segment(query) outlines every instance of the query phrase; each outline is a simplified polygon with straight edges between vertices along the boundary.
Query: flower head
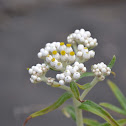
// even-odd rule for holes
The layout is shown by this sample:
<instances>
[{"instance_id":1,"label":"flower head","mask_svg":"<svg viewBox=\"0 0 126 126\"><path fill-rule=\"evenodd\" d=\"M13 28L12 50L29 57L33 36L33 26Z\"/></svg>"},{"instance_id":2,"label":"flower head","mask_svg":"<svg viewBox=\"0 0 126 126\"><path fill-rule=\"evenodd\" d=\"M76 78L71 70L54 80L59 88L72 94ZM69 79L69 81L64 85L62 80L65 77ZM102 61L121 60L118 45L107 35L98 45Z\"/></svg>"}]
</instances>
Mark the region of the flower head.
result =
<instances>
[{"instance_id":1,"label":"flower head","mask_svg":"<svg viewBox=\"0 0 126 126\"><path fill-rule=\"evenodd\" d=\"M75 32L69 35L67 38L68 43L75 44L73 43L82 44L85 46L89 48L92 48L98 45L97 41L98 40L94 38L94 40L91 36L91 33L88 31L83 30L85 29L81 29L79 30L75 30Z\"/></svg>"},{"instance_id":2,"label":"flower head","mask_svg":"<svg viewBox=\"0 0 126 126\"><path fill-rule=\"evenodd\" d=\"M80 78L81 74L86 72L86 68L84 65L84 63L95 56L95 52L92 50L91 49L98 45L97 40L97 39L91 37L91 33L88 31L83 30L85 29L81 29L79 30L75 30L75 32L69 35L67 38L68 43L66 44L63 42L57 42L47 43L44 48L41 48L38 54L38 58L43 59L45 63L46 64L39 64L29 69L29 73L31 74L31 78L30 79L32 83L36 83L39 82L47 80L45 81L49 84L50 84L52 80L51 78L45 79L46 77L45 78L46 73L49 69L61 71L62 72L61 74L57 74L56 77L58 80L60 85L64 85L65 83L69 83L76 80ZM92 66L92 70L95 75L99 77L99 79L103 80L105 76L110 74L111 70L106 66L102 63L101 64L99 65L94 65ZM56 82L54 79L53 80L53 82ZM101 65L102 64L102 67L101 69ZM97 67L97 68L94 67L98 66Z\"/></svg>"},{"instance_id":3,"label":"flower head","mask_svg":"<svg viewBox=\"0 0 126 126\"><path fill-rule=\"evenodd\" d=\"M96 76L100 79L98 80L102 80L101 81L105 79L105 75L106 76L110 75L111 71L112 70L108 67L107 66L107 65L102 62L101 63L95 64L92 66L92 71L95 75Z\"/></svg>"},{"instance_id":4,"label":"flower head","mask_svg":"<svg viewBox=\"0 0 126 126\"><path fill-rule=\"evenodd\" d=\"M79 79L81 74L86 72L86 66L85 68L84 64L77 62L76 62L71 66L72 65L67 65L65 71L63 73L55 75L57 76L55 77L59 80L59 84L62 85L66 83L69 83L75 80Z\"/></svg>"}]
</instances>

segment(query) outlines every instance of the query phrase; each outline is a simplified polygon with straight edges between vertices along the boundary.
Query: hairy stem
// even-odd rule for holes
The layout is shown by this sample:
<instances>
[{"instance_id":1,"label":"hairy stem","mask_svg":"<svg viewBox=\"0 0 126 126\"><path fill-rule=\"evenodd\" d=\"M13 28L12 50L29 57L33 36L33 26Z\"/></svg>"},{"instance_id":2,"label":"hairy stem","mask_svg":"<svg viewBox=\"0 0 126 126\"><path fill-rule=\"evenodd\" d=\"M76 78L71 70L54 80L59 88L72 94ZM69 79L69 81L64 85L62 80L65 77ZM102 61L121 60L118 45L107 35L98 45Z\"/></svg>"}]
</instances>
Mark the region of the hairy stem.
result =
<instances>
[{"instance_id":1,"label":"hairy stem","mask_svg":"<svg viewBox=\"0 0 126 126\"><path fill-rule=\"evenodd\" d=\"M95 77L90 84L91 84L91 87L86 89L86 91L85 89L80 98L80 100L83 100L85 97L89 92L99 81L97 77Z\"/></svg>"},{"instance_id":2,"label":"hairy stem","mask_svg":"<svg viewBox=\"0 0 126 126\"><path fill-rule=\"evenodd\" d=\"M58 87L67 91L70 92L71 92L71 91L70 87L69 87L65 85L63 85L61 86Z\"/></svg>"},{"instance_id":3,"label":"hairy stem","mask_svg":"<svg viewBox=\"0 0 126 126\"><path fill-rule=\"evenodd\" d=\"M73 97L73 102L76 116L76 125L79 126L84 126L83 121L83 119L82 110L77 107L81 104L80 102L76 100L77 99Z\"/></svg>"},{"instance_id":4,"label":"hairy stem","mask_svg":"<svg viewBox=\"0 0 126 126\"><path fill-rule=\"evenodd\" d=\"M78 49L77 48L77 44L75 43L72 45L75 52L76 54Z\"/></svg>"}]
</instances>

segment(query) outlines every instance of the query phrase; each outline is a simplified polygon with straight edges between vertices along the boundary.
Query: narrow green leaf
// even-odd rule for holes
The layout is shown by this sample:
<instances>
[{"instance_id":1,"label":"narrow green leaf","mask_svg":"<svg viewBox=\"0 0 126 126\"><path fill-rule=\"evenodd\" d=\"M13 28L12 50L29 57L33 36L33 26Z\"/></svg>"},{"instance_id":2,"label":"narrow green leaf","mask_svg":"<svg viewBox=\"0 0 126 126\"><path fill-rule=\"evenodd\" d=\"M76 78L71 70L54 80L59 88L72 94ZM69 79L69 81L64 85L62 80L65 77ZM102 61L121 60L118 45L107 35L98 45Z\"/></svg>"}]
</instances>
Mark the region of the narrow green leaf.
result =
<instances>
[{"instance_id":1,"label":"narrow green leaf","mask_svg":"<svg viewBox=\"0 0 126 126\"><path fill-rule=\"evenodd\" d=\"M109 68L110 66L111 70L114 65L116 60L115 54L112 59L108 65Z\"/></svg>"},{"instance_id":2,"label":"narrow green leaf","mask_svg":"<svg viewBox=\"0 0 126 126\"><path fill-rule=\"evenodd\" d=\"M122 119L117 121L120 125L121 126L125 126L126 124L126 119Z\"/></svg>"},{"instance_id":3,"label":"narrow green leaf","mask_svg":"<svg viewBox=\"0 0 126 126\"><path fill-rule=\"evenodd\" d=\"M84 90L91 87L92 85L89 83L83 84L85 85L81 85L77 83L76 83L79 88L83 90Z\"/></svg>"},{"instance_id":4,"label":"narrow green leaf","mask_svg":"<svg viewBox=\"0 0 126 126\"><path fill-rule=\"evenodd\" d=\"M126 112L118 107L108 103L100 103L100 105L109 109L116 112L121 114L126 115Z\"/></svg>"},{"instance_id":5,"label":"narrow green leaf","mask_svg":"<svg viewBox=\"0 0 126 126\"><path fill-rule=\"evenodd\" d=\"M80 77L81 78L85 77L94 76L94 73L90 72L85 72L87 73L83 73Z\"/></svg>"},{"instance_id":6,"label":"narrow green leaf","mask_svg":"<svg viewBox=\"0 0 126 126\"><path fill-rule=\"evenodd\" d=\"M97 104L91 101L88 100L84 102L78 107L81 109L88 111L101 117L107 121L107 122L113 126L119 126L119 125L109 113L100 106Z\"/></svg>"},{"instance_id":7,"label":"narrow green leaf","mask_svg":"<svg viewBox=\"0 0 126 126\"><path fill-rule=\"evenodd\" d=\"M74 107L70 105L62 109L63 114L68 118L70 118L70 117L75 121L76 121L76 117Z\"/></svg>"},{"instance_id":8,"label":"narrow green leaf","mask_svg":"<svg viewBox=\"0 0 126 126\"><path fill-rule=\"evenodd\" d=\"M77 100L80 100L80 93L77 86L75 82L71 82L70 85L71 91L72 91L74 95Z\"/></svg>"},{"instance_id":9,"label":"narrow green leaf","mask_svg":"<svg viewBox=\"0 0 126 126\"><path fill-rule=\"evenodd\" d=\"M118 124L121 126L125 126L126 124L126 119L120 119L122 120L117 120ZM107 123L104 123L100 125L97 126L112 126L110 124L106 122Z\"/></svg>"},{"instance_id":10,"label":"narrow green leaf","mask_svg":"<svg viewBox=\"0 0 126 126\"><path fill-rule=\"evenodd\" d=\"M34 118L38 116L41 116L48 113L49 112L50 112L56 109L61 106L64 102L72 97L72 94L68 92L65 93L53 104L48 107L34 113L29 116L25 121L23 126L25 126L25 125L29 119Z\"/></svg>"},{"instance_id":11,"label":"narrow green leaf","mask_svg":"<svg viewBox=\"0 0 126 126\"><path fill-rule=\"evenodd\" d=\"M83 73L77 81L76 79L76 82L80 79L84 77L94 76L94 73L90 72L85 72L87 73Z\"/></svg>"},{"instance_id":12,"label":"narrow green leaf","mask_svg":"<svg viewBox=\"0 0 126 126\"><path fill-rule=\"evenodd\" d=\"M116 85L116 84L109 80L107 82L109 86L113 92L117 99L120 103L123 109L126 111L126 99L122 92L120 90Z\"/></svg>"},{"instance_id":13,"label":"narrow green leaf","mask_svg":"<svg viewBox=\"0 0 126 126\"><path fill-rule=\"evenodd\" d=\"M84 118L83 120L84 124L91 126L99 126L100 123L96 120L87 118Z\"/></svg>"}]
</instances>

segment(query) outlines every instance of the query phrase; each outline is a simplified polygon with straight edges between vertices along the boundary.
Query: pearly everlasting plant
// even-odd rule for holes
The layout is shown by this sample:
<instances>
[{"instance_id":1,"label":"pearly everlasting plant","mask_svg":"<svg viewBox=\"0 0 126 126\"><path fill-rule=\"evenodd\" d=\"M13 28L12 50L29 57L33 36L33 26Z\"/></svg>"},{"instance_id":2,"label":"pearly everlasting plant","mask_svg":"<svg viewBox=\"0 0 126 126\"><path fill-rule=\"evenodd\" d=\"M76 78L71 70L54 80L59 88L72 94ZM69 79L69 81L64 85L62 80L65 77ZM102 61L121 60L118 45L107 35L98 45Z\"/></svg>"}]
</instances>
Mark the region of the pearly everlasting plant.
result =
<instances>
[{"instance_id":1,"label":"pearly everlasting plant","mask_svg":"<svg viewBox=\"0 0 126 126\"><path fill-rule=\"evenodd\" d=\"M35 65L30 68L28 68L29 74L31 75L30 79L31 83L37 83L44 82L50 86L55 87L57 87L66 90L66 93L61 96L56 102L48 107L41 110L32 114L25 120L24 125L25 126L25 125L29 119L39 116L43 115L58 108L60 106L68 99L72 98L73 100L73 106L71 107L69 106L63 109L63 113L68 117L71 111L72 113L71 109L75 111L75 115L71 117L76 121L77 126L84 126L83 118L82 114L82 110L85 110L93 113L101 117L107 121L110 125L115 126L119 126L119 125L109 113L100 106L97 104L91 101L83 99L85 98L85 97L89 92L99 81L104 81L105 77L113 73L111 70L115 62L115 55L113 58L109 64L110 65L107 65L102 62L91 66L91 72L87 72L87 67L83 64L89 60L89 59L94 58L95 54L93 48L97 46L98 44L97 39L91 37L91 33L88 31L83 30L85 29L81 29L79 30L75 30L75 32L71 34L67 37L67 45L63 42L56 42L48 43L44 46L46 47L41 48L37 55L38 57L39 58L44 60L44 63ZM78 84L77 82L80 78L89 77L94 75L94 79L89 83L82 85ZM62 72L58 74L56 74L55 78L49 77L48 78L46 73L50 70L52 70ZM79 88L84 91L80 96L80 92Z\"/></svg>"}]
</instances>

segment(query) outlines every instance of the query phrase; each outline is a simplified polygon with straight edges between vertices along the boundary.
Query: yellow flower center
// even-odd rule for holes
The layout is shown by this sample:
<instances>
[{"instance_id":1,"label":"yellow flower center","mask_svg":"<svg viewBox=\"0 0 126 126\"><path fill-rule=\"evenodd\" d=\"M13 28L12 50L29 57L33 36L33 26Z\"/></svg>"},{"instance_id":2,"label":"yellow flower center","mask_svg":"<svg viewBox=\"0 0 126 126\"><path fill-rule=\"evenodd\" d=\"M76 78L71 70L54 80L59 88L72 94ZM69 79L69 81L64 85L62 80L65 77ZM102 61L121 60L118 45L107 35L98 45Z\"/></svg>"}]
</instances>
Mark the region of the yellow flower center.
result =
<instances>
[{"instance_id":1,"label":"yellow flower center","mask_svg":"<svg viewBox=\"0 0 126 126\"><path fill-rule=\"evenodd\" d=\"M84 49L89 49L86 47L84 47Z\"/></svg>"},{"instance_id":2,"label":"yellow flower center","mask_svg":"<svg viewBox=\"0 0 126 126\"><path fill-rule=\"evenodd\" d=\"M52 58L51 61L54 62L55 60L55 58Z\"/></svg>"},{"instance_id":3,"label":"yellow flower center","mask_svg":"<svg viewBox=\"0 0 126 126\"><path fill-rule=\"evenodd\" d=\"M56 64L59 66L62 64L59 62Z\"/></svg>"},{"instance_id":4,"label":"yellow flower center","mask_svg":"<svg viewBox=\"0 0 126 126\"><path fill-rule=\"evenodd\" d=\"M62 42L61 41L60 46L63 46L64 44L64 42Z\"/></svg>"},{"instance_id":5,"label":"yellow flower center","mask_svg":"<svg viewBox=\"0 0 126 126\"><path fill-rule=\"evenodd\" d=\"M57 53L56 49L55 51L52 52L53 55L56 55Z\"/></svg>"},{"instance_id":6,"label":"yellow flower center","mask_svg":"<svg viewBox=\"0 0 126 126\"><path fill-rule=\"evenodd\" d=\"M67 47L71 47L71 44L66 44Z\"/></svg>"},{"instance_id":7,"label":"yellow flower center","mask_svg":"<svg viewBox=\"0 0 126 126\"><path fill-rule=\"evenodd\" d=\"M49 55L48 53L47 57L51 56Z\"/></svg>"},{"instance_id":8,"label":"yellow flower center","mask_svg":"<svg viewBox=\"0 0 126 126\"><path fill-rule=\"evenodd\" d=\"M65 50L61 51L61 55L65 55L67 53L64 51Z\"/></svg>"},{"instance_id":9,"label":"yellow flower center","mask_svg":"<svg viewBox=\"0 0 126 126\"><path fill-rule=\"evenodd\" d=\"M72 51L73 52L70 52L71 57L72 56L76 54Z\"/></svg>"}]
</instances>

